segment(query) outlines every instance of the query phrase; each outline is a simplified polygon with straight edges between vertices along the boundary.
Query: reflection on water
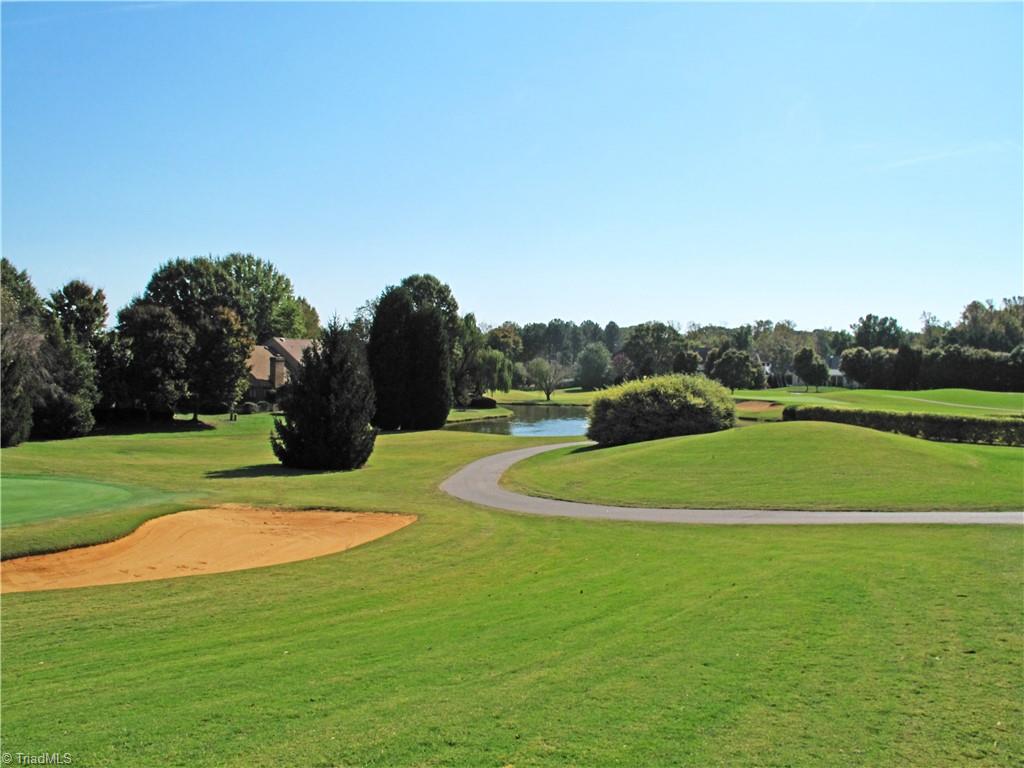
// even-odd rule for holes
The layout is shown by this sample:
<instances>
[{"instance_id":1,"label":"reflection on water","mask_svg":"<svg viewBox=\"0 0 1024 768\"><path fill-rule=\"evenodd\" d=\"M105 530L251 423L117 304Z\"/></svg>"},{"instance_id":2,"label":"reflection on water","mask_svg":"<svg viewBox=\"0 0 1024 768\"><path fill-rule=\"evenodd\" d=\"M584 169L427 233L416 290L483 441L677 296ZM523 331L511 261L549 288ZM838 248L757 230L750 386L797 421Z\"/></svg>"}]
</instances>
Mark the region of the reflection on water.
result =
<instances>
[{"instance_id":1,"label":"reflection on water","mask_svg":"<svg viewBox=\"0 0 1024 768\"><path fill-rule=\"evenodd\" d=\"M576 406L503 405L513 411L513 417L452 424L444 428L450 430L518 436L555 436L576 437L585 435L587 427L586 407Z\"/></svg>"}]
</instances>

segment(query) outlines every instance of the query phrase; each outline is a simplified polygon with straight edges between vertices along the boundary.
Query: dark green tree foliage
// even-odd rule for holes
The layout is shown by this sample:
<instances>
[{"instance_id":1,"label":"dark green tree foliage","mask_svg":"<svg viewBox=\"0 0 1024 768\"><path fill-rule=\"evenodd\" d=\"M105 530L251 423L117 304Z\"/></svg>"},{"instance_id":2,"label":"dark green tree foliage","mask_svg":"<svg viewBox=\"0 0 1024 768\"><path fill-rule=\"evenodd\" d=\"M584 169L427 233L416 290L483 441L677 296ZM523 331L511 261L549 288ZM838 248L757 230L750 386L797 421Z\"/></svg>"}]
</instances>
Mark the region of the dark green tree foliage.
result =
<instances>
[{"instance_id":1,"label":"dark green tree foliage","mask_svg":"<svg viewBox=\"0 0 1024 768\"><path fill-rule=\"evenodd\" d=\"M510 322L506 322L499 326L492 329L487 333L486 342L490 348L500 351L511 361L518 361L522 359L523 343L517 324Z\"/></svg>"},{"instance_id":2,"label":"dark green tree foliage","mask_svg":"<svg viewBox=\"0 0 1024 768\"><path fill-rule=\"evenodd\" d=\"M171 310L180 322L195 333L201 320L212 316L218 308L227 308L236 311L247 326L252 327L252 319L247 315L240 289L223 263L209 257L199 257L192 259L179 259L168 262L155 271L146 288L143 298L146 302L159 305Z\"/></svg>"},{"instance_id":3,"label":"dark green tree foliage","mask_svg":"<svg viewBox=\"0 0 1024 768\"><path fill-rule=\"evenodd\" d=\"M353 470L363 466L372 453L377 432L370 424L375 409L373 389L364 348L356 334L344 328L335 318L324 329L318 341L304 352L301 371L282 394L281 401L284 416L276 422L271 439L272 449L284 466L306 469Z\"/></svg>"},{"instance_id":4,"label":"dark green tree foliage","mask_svg":"<svg viewBox=\"0 0 1024 768\"><path fill-rule=\"evenodd\" d=\"M54 439L84 436L92 430L94 423L93 410L99 400L99 394L96 384L96 371L92 353L72 338L66 338L56 318L50 320L41 354L45 376L37 391L33 411L32 437Z\"/></svg>"},{"instance_id":5,"label":"dark green tree foliage","mask_svg":"<svg viewBox=\"0 0 1024 768\"><path fill-rule=\"evenodd\" d=\"M433 303L427 302L417 308L410 290L402 287L390 287L380 297L371 328L367 353L377 401L377 408L373 423L383 429L432 429L444 425L451 406L451 375L446 322L442 313Z\"/></svg>"},{"instance_id":6,"label":"dark green tree foliage","mask_svg":"<svg viewBox=\"0 0 1024 768\"><path fill-rule=\"evenodd\" d=\"M192 355L190 361L190 387L193 399L193 420L198 420L198 413L201 405L214 410L231 408L245 391L247 383L247 359L255 341L250 335L235 312L225 307L217 307L211 315L200 320L196 335L196 347L201 353Z\"/></svg>"},{"instance_id":7,"label":"dark green tree foliage","mask_svg":"<svg viewBox=\"0 0 1024 768\"><path fill-rule=\"evenodd\" d=\"M44 304L26 270L19 271L6 257L0 259L0 284L13 304L17 308L16 315L22 318L41 318L45 312Z\"/></svg>"},{"instance_id":8,"label":"dark green tree foliage","mask_svg":"<svg viewBox=\"0 0 1024 768\"><path fill-rule=\"evenodd\" d=\"M123 386L133 405L145 411L147 417L156 414L171 414L177 404L189 395L189 357L194 346L193 332L183 325L169 308L137 300L119 312L117 332L121 347L116 351L123 367Z\"/></svg>"},{"instance_id":9,"label":"dark green tree foliage","mask_svg":"<svg viewBox=\"0 0 1024 768\"><path fill-rule=\"evenodd\" d=\"M398 287L390 287L384 291L377 304L369 334L367 353L376 399L376 411L372 421L374 425L385 430L400 430L408 409L407 402L410 396L408 375L409 363L408 349L409 341L408 332L410 320L414 312L413 300L408 290Z\"/></svg>"},{"instance_id":10,"label":"dark green tree foliage","mask_svg":"<svg viewBox=\"0 0 1024 768\"><path fill-rule=\"evenodd\" d=\"M220 262L235 285L240 305L240 316L247 319L248 333L262 342L274 336L287 337L302 337L308 328L303 310L295 296L291 280L277 269L272 263L249 254L234 253L222 258Z\"/></svg>"},{"instance_id":11,"label":"dark green tree foliage","mask_svg":"<svg viewBox=\"0 0 1024 768\"><path fill-rule=\"evenodd\" d=\"M607 349L614 355L620 351L622 346L622 332L619 326L614 321L610 321L605 327L603 333L603 341Z\"/></svg>"},{"instance_id":12,"label":"dark green tree foliage","mask_svg":"<svg viewBox=\"0 0 1024 768\"><path fill-rule=\"evenodd\" d=\"M635 376L642 377L670 373L676 353L682 348L682 338L680 333L671 326L655 321L641 324L632 328L622 350L629 358L633 365Z\"/></svg>"},{"instance_id":13,"label":"dark green tree foliage","mask_svg":"<svg viewBox=\"0 0 1024 768\"><path fill-rule=\"evenodd\" d=\"M870 353L866 348L858 346L845 349L841 356L840 369L847 377L860 384L865 384L871 379L872 365Z\"/></svg>"},{"instance_id":14,"label":"dark green tree foliage","mask_svg":"<svg viewBox=\"0 0 1024 768\"><path fill-rule=\"evenodd\" d=\"M33 423L33 403L38 384L39 358L39 348L42 342L42 336L38 329L38 318L29 313L22 314L22 309L18 301L8 290L7 275L11 272L18 274L5 258L3 262L4 283L0 288L0 416L0 446L5 447L17 445L29 437Z\"/></svg>"},{"instance_id":15,"label":"dark green tree foliage","mask_svg":"<svg viewBox=\"0 0 1024 768\"><path fill-rule=\"evenodd\" d=\"M494 390L506 392L511 388L514 374L514 364L505 354L496 349L485 348L478 351L477 376L475 388L477 394Z\"/></svg>"},{"instance_id":16,"label":"dark green tree foliage","mask_svg":"<svg viewBox=\"0 0 1024 768\"><path fill-rule=\"evenodd\" d=\"M95 351L108 316L108 310L103 290L94 288L81 280L72 280L50 295L49 306L63 333L64 338Z\"/></svg>"},{"instance_id":17,"label":"dark green tree foliage","mask_svg":"<svg viewBox=\"0 0 1024 768\"><path fill-rule=\"evenodd\" d=\"M611 354L602 342L596 341L586 345L581 352L577 361L577 380L580 387L591 390L602 387L607 383L611 358Z\"/></svg>"},{"instance_id":18,"label":"dark green tree foliage","mask_svg":"<svg viewBox=\"0 0 1024 768\"><path fill-rule=\"evenodd\" d=\"M797 375L804 383L806 388L810 386L820 387L828 382L829 371L827 365L815 351L809 347L805 347L795 354L793 362L793 368Z\"/></svg>"},{"instance_id":19,"label":"dark green tree foliage","mask_svg":"<svg viewBox=\"0 0 1024 768\"><path fill-rule=\"evenodd\" d=\"M316 338L320 333L320 320L317 310L303 297L299 296L295 300L299 310L302 320L302 329L300 334L302 338Z\"/></svg>"},{"instance_id":20,"label":"dark green tree foliage","mask_svg":"<svg viewBox=\"0 0 1024 768\"><path fill-rule=\"evenodd\" d=\"M754 362L747 352L735 349L728 349L715 360L709 375L731 389L759 387L763 387L763 374L759 377L760 366Z\"/></svg>"},{"instance_id":21,"label":"dark green tree foliage","mask_svg":"<svg viewBox=\"0 0 1024 768\"><path fill-rule=\"evenodd\" d=\"M524 363L543 356L545 349L545 338L547 331L547 324L543 323L528 323L521 328L521 339L523 347L520 359Z\"/></svg>"},{"instance_id":22,"label":"dark green tree foliage","mask_svg":"<svg viewBox=\"0 0 1024 768\"><path fill-rule=\"evenodd\" d=\"M411 364L408 374L409 386L407 403L402 428L420 430L441 428L445 423L452 405L450 382L450 359L444 319L440 311L434 306L426 305L415 311L411 317L408 332L408 359Z\"/></svg>"},{"instance_id":23,"label":"dark green tree foliage","mask_svg":"<svg viewBox=\"0 0 1024 768\"><path fill-rule=\"evenodd\" d=\"M604 342L604 335L600 326L595 322L591 320L586 320L579 324L579 330L583 346L597 342Z\"/></svg>"},{"instance_id":24,"label":"dark green tree foliage","mask_svg":"<svg viewBox=\"0 0 1024 768\"><path fill-rule=\"evenodd\" d=\"M851 329L854 333L854 343L859 346L871 349L875 347L894 348L906 340L907 334L899 325L896 319L891 317L879 317L871 313L859 319L857 324L852 325Z\"/></svg>"},{"instance_id":25,"label":"dark green tree foliage","mask_svg":"<svg viewBox=\"0 0 1024 768\"><path fill-rule=\"evenodd\" d=\"M698 434L728 429L735 424L735 404L723 386L702 376L667 375L629 382L609 389L595 397L589 411L590 421L587 436L602 446L617 445L681 435Z\"/></svg>"},{"instance_id":26,"label":"dark green tree foliage","mask_svg":"<svg viewBox=\"0 0 1024 768\"><path fill-rule=\"evenodd\" d=\"M696 351L684 349L678 352L673 359L672 369L674 373L692 374L698 371L700 364L700 356Z\"/></svg>"},{"instance_id":27,"label":"dark green tree foliage","mask_svg":"<svg viewBox=\"0 0 1024 768\"><path fill-rule=\"evenodd\" d=\"M959 323L947 331L943 340L945 344L1008 352L1024 342L1024 297L1016 296L1003 300L1003 307L996 307L992 301L983 302L973 301L964 308Z\"/></svg>"},{"instance_id":28,"label":"dark green tree foliage","mask_svg":"<svg viewBox=\"0 0 1024 768\"><path fill-rule=\"evenodd\" d=\"M474 394L479 392L478 382L481 378L481 354L485 348L486 340L478 325L474 313L469 313L460 319L459 330L456 336L457 353L448 355L452 367L451 378L453 383L452 392L454 401L461 406L466 406ZM429 308L431 304L424 307Z\"/></svg>"}]
</instances>

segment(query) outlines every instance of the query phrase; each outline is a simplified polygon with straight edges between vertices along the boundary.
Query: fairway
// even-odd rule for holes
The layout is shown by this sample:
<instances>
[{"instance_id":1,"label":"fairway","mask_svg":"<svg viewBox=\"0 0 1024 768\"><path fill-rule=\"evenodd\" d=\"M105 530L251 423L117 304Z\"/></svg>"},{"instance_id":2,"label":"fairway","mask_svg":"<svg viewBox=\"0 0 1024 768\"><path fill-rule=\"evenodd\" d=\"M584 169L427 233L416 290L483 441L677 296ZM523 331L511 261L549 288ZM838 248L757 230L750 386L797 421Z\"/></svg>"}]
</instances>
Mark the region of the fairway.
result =
<instances>
[{"instance_id":1,"label":"fairway","mask_svg":"<svg viewBox=\"0 0 1024 768\"><path fill-rule=\"evenodd\" d=\"M760 390L735 390L734 397L738 400L765 400L787 405L815 405L880 410L972 416L988 416L1011 417L1024 415L1024 393L983 391L966 389L900 390L853 389L822 387L820 391L798 387Z\"/></svg>"},{"instance_id":2,"label":"fairway","mask_svg":"<svg viewBox=\"0 0 1024 768\"><path fill-rule=\"evenodd\" d=\"M118 485L83 479L48 476L13 476L5 474L0 483L0 523L3 527L122 508L130 505L141 506L169 498L170 494L134 486Z\"/></svg>"},{"instance_id":3,"label":"fairway","mask_svg":"<svg viewBox=\"0 0 1024 768\"><path fill-rule=\"evenodd\" d=\"M94 437L63 442L31 443L3 453L4 469L24 474L58 470L134 485L149 477L155 490L185 489L186 504L240 502L417 514L416 524L348 552L268 568L150 582L4 596L2 727L5 749L28 751L49 743L60 722L59 747L73 753L77 765L273 766L288 763L336 765L625 765L712 764L1004 766L1024 750L1020 729L1024 624L1019 611L1021 531L1017 528L718 528L542 519L482 510L440 492L439 483L468 462L500 451L552 441L444 431L382 435L367 467L356 472L303 472L281 469L267 445L270 417L261 413L191 433ZM5 529L27 543L83 534L82 523L103 516L111 534L138 526L138 511L84 516ZM806 424L749 426L744 433Z\"/></svg>"},{"instance_id":4,"label":"fairway","mask_svg":"<svg viewBox=\"0 0 1024 768\"><path fill-rule=\"evenodd\" d=\"M790 422L758 425L711 434L666 439L610 448L564 449L536 456L512 467L503 479L509 489L537 496L624 506L754 509L857 510L1024 510L1024 449L939 443L850 426L815 422Z\"/></svg>"}]
</instances>

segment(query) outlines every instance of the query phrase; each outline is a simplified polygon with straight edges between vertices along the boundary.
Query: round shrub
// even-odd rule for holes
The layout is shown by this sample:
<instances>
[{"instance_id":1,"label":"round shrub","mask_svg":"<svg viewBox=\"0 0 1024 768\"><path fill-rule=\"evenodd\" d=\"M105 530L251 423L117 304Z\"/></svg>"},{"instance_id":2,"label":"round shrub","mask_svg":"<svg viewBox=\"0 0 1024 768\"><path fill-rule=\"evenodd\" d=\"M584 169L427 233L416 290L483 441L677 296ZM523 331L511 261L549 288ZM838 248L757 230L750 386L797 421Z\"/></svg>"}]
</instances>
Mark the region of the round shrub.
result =
<instances>
[{"instance_id":1,"label":"round shrub","mask_svg":"<svg viewBox=\"0 0 1024 768\"><path fill-rule=\"evenodd\" d=\"M666 375L633 381L605 390L593 400L589 412L589 425L587 436L602 446L618 445L675 436L714 432L732 427L735 423L735 405L726 387L701 375Z\"/></svg>"},{"instance_id":2,"label":"round shrub","mask_svg":"<svg viewBox=\"0 0 1024 768\"><path fill-rule=\"evenodd\" d=\"M497 403L495 399L484 396L478 396L471 399L468 406L473 409L492 409L497 407Z\"/></svg>"},{"instance_id":3,"label":"round shrub","mask_svg":"<svg viewBox=\"0 0 1024 768\"><path fill-rule=\"evenodd\" d=\"M238 412L242 414L253 414L258 412L258 406L255 402L247 401L241 404L238 408Z\"/></svg>"}]
</instances>

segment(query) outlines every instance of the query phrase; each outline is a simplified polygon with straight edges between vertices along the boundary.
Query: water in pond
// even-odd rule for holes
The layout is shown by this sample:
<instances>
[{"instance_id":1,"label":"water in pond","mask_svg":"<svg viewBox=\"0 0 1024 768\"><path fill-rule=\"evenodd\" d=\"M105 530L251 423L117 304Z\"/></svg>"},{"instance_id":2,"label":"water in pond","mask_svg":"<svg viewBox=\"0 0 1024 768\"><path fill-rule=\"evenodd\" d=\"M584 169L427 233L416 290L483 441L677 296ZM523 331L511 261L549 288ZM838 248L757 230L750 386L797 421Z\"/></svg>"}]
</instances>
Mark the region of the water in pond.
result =
<instances>
[{"instance_id":1,"label":"water in pond","mask_svg":"<svg viewBox=\"0 0 1024 768\"><path fill-rule=\"evenodd\" d=\"M576 437L585 435L587 427L586 407L577 406L507 405L503 407L513 410L513 416L509 418L499 418L448 425L445 429L461 431L519 436L555 436Z\"/></svg>"}]
</instances>

